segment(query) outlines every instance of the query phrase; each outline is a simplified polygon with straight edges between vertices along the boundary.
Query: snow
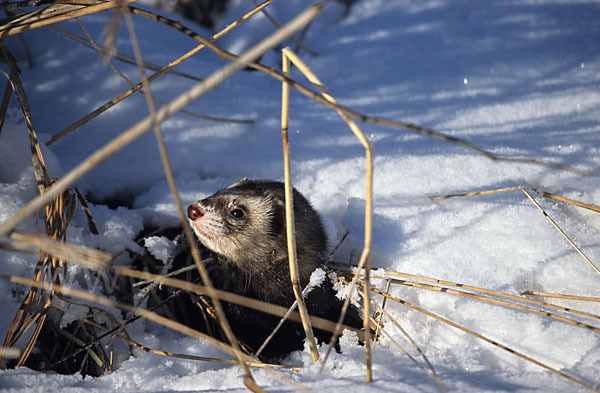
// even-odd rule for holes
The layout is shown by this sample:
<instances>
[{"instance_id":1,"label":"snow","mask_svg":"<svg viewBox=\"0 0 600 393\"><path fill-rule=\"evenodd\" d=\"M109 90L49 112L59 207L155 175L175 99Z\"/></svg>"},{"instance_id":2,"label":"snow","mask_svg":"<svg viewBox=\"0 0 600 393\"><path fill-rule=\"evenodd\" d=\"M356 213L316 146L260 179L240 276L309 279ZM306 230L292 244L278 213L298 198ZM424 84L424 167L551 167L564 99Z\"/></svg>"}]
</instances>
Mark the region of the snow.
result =
<instances>
[{"instance_id":1,"label":"snow","mask_svg":"<svg viewBox=\"0 0 600 393\"><path fill-rule=\"evenodd\" d=\"M412 123L464 139L496 154L565 164L586 172L600 168L600 31L597 2L548 0L475 2L438 0L402 1L360 0L345 18L343 6L331 3L310 28L305 43L319 55L299 54L341 104L364 114ZM384 126L360 124L375 150L373 256L374 276L386 269L472 285L516 295L527 289L598 297L598 276L521 191L433 202L426 196L489 190L522 185L597 204L600 198L597 176L587 176L539 165L497 162L447 142ZM283 179L279 122L281 84L259 72L243 71L186 109L208 115L255 121L252 125L208 122L177 113L161 125L183 204L192 203L244 177ZM294 184L322 214L332 248L347 230L351 232L334 257L339 261L358 260L364 235L364 150L335 112L292 90L290 132ZM79 208L66 236L71 241L116 253L137 248L133 240L146 222L157 225L177 222L177 214L161 164L154 135L150 133L100 165L76 184L89 199L100 235L89 235L86 218ZM540 315L422 289L393 285L390 293L592 385L598 384L600 340L595 332ZM24 33L35 64L28 68L20 39L5 41L20 63L38 137L43 142L129 87L95 53L46 28ZM388 300L386 308L426 354L449 392L587 392L583 387L418 312ZM13 392L245 391L241 367L169 358L138 351L114 372L98 378L41 373L24 368L0 371L0 389ZM253 370L258 384L269 391L292 391L297 384L314 391L437 392L440 387L386 337L373 347L373 384L364 383L364 348L348 333L341 340L342 353L333 353L322 374L307 350L291 354L285 363L304 367L301 372ZM52 177L63 175L100 147L148 114L143 96L136 94L42 151ZM9 218L37 194L25 124L13 99L0 139L0 222ZM542 206L592 261L599 261L600 215L532 193ZM197 44L166 26L133 16L145 60L165 65ZM210 345L140 320L130 328L136 340L157 349L203 356L224 356ZM260 14L217 43L238 54L274 30ZM4 335L26 289L1 281L0 336ZM202 78L226 63L206 49L176 68ZM3 272L30 278L37 256L0 251ZM166 102L191 87L191 80L170 74L151 84L153 94ZM308 5L299 0L277 1L269 9L282 23ZM80 18L94 38L100 40L110 12ZM146 245L158 259L167 260L174 246L162 238L151 238ZM239 0L219 21L222 28L253 7L251 2ZM596 303L554 300L550 302L598 314L600 307ZM385 329L412 354L419 357L398 329L388 322ZM119 51L133 53L123 25L117 39ZM261 58L267 66L279 67L280 55L274 50ZM136 67L114 62L131 80L140 80ZM18 227L31 232L41 224L32 217ZM102 201L128 201L129 206L110 210ZM80 34L79 26L71 20L58 26ZM596 326L597 319L560 314ZM305 79L295 71L292 77L305 84ZM211 32L192 27L206 37ZM382 279L373 283L384 290Z\"/></svg>"}]
</instances>

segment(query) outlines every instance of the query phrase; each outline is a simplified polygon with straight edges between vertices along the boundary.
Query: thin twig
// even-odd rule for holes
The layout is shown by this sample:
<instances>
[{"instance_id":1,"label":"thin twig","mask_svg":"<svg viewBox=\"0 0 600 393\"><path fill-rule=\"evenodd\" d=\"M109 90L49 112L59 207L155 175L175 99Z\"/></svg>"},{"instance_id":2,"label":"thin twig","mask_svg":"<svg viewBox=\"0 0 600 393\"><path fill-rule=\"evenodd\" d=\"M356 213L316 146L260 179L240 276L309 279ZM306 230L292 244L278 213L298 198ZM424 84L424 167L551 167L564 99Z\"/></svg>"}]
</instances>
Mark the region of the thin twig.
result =
<instances>
[{"instance_id":1,"label":"thin twig","mask_svg":"<svg viewBox=\"0 0 600 393\"><path fill-rule=\"evenodd\" d=\"M402 277L423 281L437 283L443 285L461 288L463 289L481 292L495 296L503 297L517 301L538 305L542 307L551 308L561 311L595 319L600 319L600 316L586 312L545 302L543 302L525 297L513 295L488 289L470 285L432 278L424 276L388 270L386 270L385 273L391 276ZM347 266L339 263L334 264L336 265L341 266ZM383 279L387 279L390 277L376 277Z\"/></svg>"},{"instance_id":2,"label":"thin twig","mask_svg":"<svg viewBox=\"0 0 600 393\"><path fill-rule=\"evenodd\" d=\"M558 195L542 190L542 196L548 198L554 199L580 207L593 211L600 214L600 206L594 204L581 202L576 200L571 199ZM532 189L537 192L536 188Z\"/></svg>"},{"instance_id":3,"label":"thin twig","mask_svg":"<svg viewBox=\"0 0 600 393\"><path fill-rule=\"evenodd\" d=\"M372 368L370 326L370 308L369 293L370 281L369 277L370 273L372 233L373 182L373 148L371 144L362 132L356 123L343 112L338 110L338 113L361 143L365 149L366 159L366 176L364 240L363 250L359 266L364 265L366 288L363 295L364 305L363 304L364 319L363 324L365 339L366 377L367 382L372 381ZM321 93L327 101L336 104L337 102L333 96L329 93L318 78L300 59L297 55L288 48L284 48L282 52L285 60L292 62L302 73ZM324 367L325 363L339 332L335 332L332 336L326 357L323 361L322 367ZM338 323L342 322L347 306L345 302L345 304ZM285 71L284 76L289 80ZM284 86L289 85L285 81Z\"/></svg>"},{"instance_id":4,"label":"thin twig","mask_svg":"<svg viewBox=\"0 0 600 393\"><path fill-rule=\"evenodd\" d=\"M49 146L86 123L112 107L142 88L142 81L133 87L98 108L66 128L56 134L47 142L47 146ZM159 71L149 77L147 82L151 82L165 74L182 62L186 60L207 46L200 44ZM213 42L237 27L274 0L269 0L264 2L261 6L251 11L213 36L209 41ZM165 18L156 14L130 6L129 11L135 14L140 15L149 19L164 23ZM219 121L230 120L206 116L207 120ZM236 120L239 122L244 122L249 125L250 120Z\"/></svg>"},{"instance_id":5,"label":"thin twig","mask_svg":"<svg viewBox=\"0 0 600 393\"><path fill-rule=\"evenodd\" d=\"M42 10L36 10L12 19L3 25L0 25L0 37L5 37L46 26L69 20L74 18L92 14L107 10L116 7L119 3L116 1L107 1L92 5L78 5L62 4L52 5ZM122 0L129 4L137 0Z\"/></svg>"},{"instance_id":6,"label":"thin twig","mask_svg":"<svg viewBox=\"0 0 600 393\"><path fill-rule=\"evenodd\" d=\"M294 80L288 78L280 72L274 69L251 61L248 66L264 73L282 82L287 82L292 87L308 97L328 107L341 111L348 117L364 123L377 124L406 130L445 141L478 153L494 161L529 164L567 171L583 176L600 176L600 170L593 170L585 171L565 164L540 160L526 157L508 157L495 154L466 140L422 127L414 124L388 119L361 114L337 103L332 102ZM160 16L160 21L203 44L223 59L232 61L237 60L237 56L215 45L205 38L184 26L180 22ZM131 12L147 17L154 18L137 10Z\"/></svg>"},{"instance_id":7,"label":"thin twig","mask_svg":"<svg viewBox=\"0 0 600 393\"><path fill-rule=\"evenodd\" d=\"M435 200L464 197L483 195L519 190L523 192L526 196L538 209L577 252L598 274L600 274L600 270L583 252L557 224L523 186L516 186L518 187L513 187L496 190L479 192L439 196L432 196L429 198Z\"/></svg>"},{"instance_id":8,"label":"thin twig","mask_svg":"<svg viewBox=\"0 0 600 393\"><path fill-rule=\"evenodd\" d=\"M305 305L299 283L299 270L297 261L293 196L293 190L291 182L291 168L289 152L288 121L289 123L289 86L283 82L282 87L281 123L284 167L285 209L286 235L289 263L290 277L297 306L301 316L303 328L306 336L306 340L314 362L318 361L319 355L313 331L308 316L308 312ZM285 52L282 52L282 71L284 75L289 75L290 61Z\"/></svg>"},{"instance_id":9,"label":"thin twig","mask_svg":"<svg viewBox=\"0 0 600 393\"><path fill-rule=\"evenodd\" d=\"M208 288L208 292L217 314L217 320L223 329L237 359L245 373L248 380L255 381L240 349L238 341L230 326L220 302L213 290L212 283L202 262L185 214L183 210L183 206L176 187L171 167L167 153L159 123L153 122L153 126L156 136L158 144L160 156L168 183L175 200L180 219L184 227L184 231L192 249L192 255L204 284ZM135 56L141 76L141 80L143 84L143 91L151 116L156 118L156 111L152 97L149 84L146 75L142 57L132 20L128 8L124 8L124 14L126 22L133 45Z\"/></svg>"},{"instance_id":10,"label":"thin twig","mask_svg":"<svg viewBox=\"0 0 600 393\"><path fill-rule=\"evenodd\" d=\"M295 38L293 35L288 38L296 44L297 48L301 48L305 50L309 54L314 57L318 57L318 54L307 46L302 40ZM275 27L280 28L282 25L265 9L260 10L265 16ZM253 0L253 2L257 7L259 4L257 0ZM296 48L296 52L298 51Z\"/></svg>"},{"instance_id":11,"label":"thin twig","mask_svg":"<svg viewBox=\"0 0 600 393\"><path fill-rule=\"evenodd\" d=\"M371 289L376 293L385 296L394 301L442 322L486 342L493 345L518 357L537 365L570 381L596 392L600 392L600 389L599 389L592 385L554 368L526 355L486 337L480 334L422 308L414 305L401 299L392 296L376 288Z\"/></svg>"},{"instance_id":12,"label":"thin twig","mask_svg":"<svg viewBox=\"0 0 600 393\"><path fill-rule=\"evenodd\" d=\"M525 291L520 294L525 295L544 297L557 298L573 300L582 301L596 302L600 302L600 297L595 297L583 296L563 294L552 293L536 291Z\"/></svg>"},{"instance_id":13,"label":"thin twig","mask_svg":"<svg viewBox=\"0 0 600 393\"><path fill-rule=\"evenodd\" d=\"M154 122L159 123L165 120L197 98L213 89L244 68L263 53L283 41L287 36L300 28L315 17L321 12L323 5L317 4L309 8L293 20L282 29L278 31L247 51L235 62L229 64L212 74L207 78L179 96L168 105L160 109L155 116L149 116L139 122L125 131L103 147L99 149L47 189L45 193L33 199L17 213L0 225L0 237L6 236L10 232L22 221L47 203L55 196L59 194L90 171L97 165L147 132Z\"/></svg>"}]
</instances>

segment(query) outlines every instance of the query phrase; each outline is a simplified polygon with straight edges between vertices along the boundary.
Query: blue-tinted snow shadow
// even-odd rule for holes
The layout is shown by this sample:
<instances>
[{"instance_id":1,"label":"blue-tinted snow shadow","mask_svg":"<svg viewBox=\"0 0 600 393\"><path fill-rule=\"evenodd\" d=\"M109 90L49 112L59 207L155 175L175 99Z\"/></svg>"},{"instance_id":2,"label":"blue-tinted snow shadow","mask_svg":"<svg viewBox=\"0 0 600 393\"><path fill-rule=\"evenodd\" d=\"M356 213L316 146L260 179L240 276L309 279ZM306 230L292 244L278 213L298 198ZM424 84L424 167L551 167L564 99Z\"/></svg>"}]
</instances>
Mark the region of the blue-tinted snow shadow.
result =
<instances>
[{"instance_id":1,"label":"blue-tinted snow shadow","mask_svg":"<svg viewBox=\"0 0 600 393\"><path fill-rule=\"evenodd\" d=\"M553 97L596 83L600 85L600 73L589 69L597 66L600 28L595 19L600 7L595 4L518 5L498 1L494 2L436 3L431 7L407 3L405 14L376 13L372 16L349 18L330 30L332 36L309 37L306 43L328 56L324 59L304 57L341 103L359 112L414 123L462 138L488 149L510 148L526 156L556 160L574 165L594 165L589 145L558 154L556 146L570 146L584 133L588 142L597 138L600 146L596 112L600 104L586 103L581 112L545 111L535 118L512 116L519 104L533 101ZM223 132L213 123L177 116L182 125L172 122L165 133L175 171L192 169L205 176L219 175L261 177L281 177L281 144L278 130L280 83L257 72L243 72L220 89L201 99L189 108L199 113L256 119L254 126L223 126ZM52 135L128 87L105 67L93 51L65 43L57 48L46 47L43 30L31 32L36 60L48 71L44 78L55 84L43 84L44 80L30 80L24 75L35 121L41 131ZM333 162L365 155L358 142L338 143L350 132L335 112L293 92L290 131L298 131L299 135L292 135L292 151L297 161L316 159ZM69 136L70 142L52 147L68 171L100 146L147 114L143 97L136 95ZM123 184L113 188L127 192L141 192L126 187L132 177L137 188L146 188L163 177L154 137L149 134L118 155L128 155L131 165L123 165L122 158L107 162L101 171L113 173L112 181L120 179ZM463 149L441 141L421 136L415 137L406 131L371 125L362 125L366 134L373 137L377 154L420 155L443 152L453 154ZM156 84L153 93L167 101L190 85L187 80L172 76ZM168 60L194 45L186 41L174 48L163 34L174 34L166 29L158 40L142 41L147 54L153 45L163 45ZM216 67L213 55L206 62L202 56L187 64L203 76ZM95 66L73 73L80 85L60 78L78 61ZM85 22L95 38L105 24L99 15ZM197 127L198 133L180 139L176 133ZM89 187L99 189L106 181L89 182ZM142 32L148 35L154 32L141 22ZM486 115L472 115L479 109L487 110ZM51 103L62 102L58 108Z\"/></svg>"},{"instance_id":2,"label":"blue-tinted snow shadow","mask_svg":"<svg viewBox=\"0 0 600 393\"><path fill-rule=\"evenodd\" d=\"M514 4L469 2L465 5L445 5L404 14L399 20L396 13L393 20L383 13L341 27L344 41L328 48L343 56L346 50L357 52L351 58L355 63L345 62L342 68L329 71L329 77L322 78L342 103L360 112L418 124L435 130L464 138L487 149L510 148L532 157L552 159L574 164L593 165L593 159L580 150L573 154L556 154L556 147L573 144L581 134L597 133L597 110L600 103L583 102L580 111L557 108L548 110L544 105L567 106L561 102L561 96L568 92L568 99L575 99L579 88L600 83L599 73L589 69L597 66L600 30L595 17L600 9L597 4L520 5L516 14ZM387 129L365 125L367 132L377 132L379 139L378 152L390 153L428 154L432 148L443 148L445 143L427 138L399 138L405 131ZM320 119L330 119L329 110L309 103L315 121L309 126L318 127ZM396 31L397 34L381 34L374 40L373 25L383 32ZM539 108L528 109L524 107L538 102ZM344 148L338 146L335 153L343 156ZM483 116L471 112L482 109L487 111ZM343 125L332 127L326 124L325 129L343 129ZM325 64L320 71L327 75L329 65ZM361 41L368 41L368 45L360 45Z\"/></svg>"}]
</instances>

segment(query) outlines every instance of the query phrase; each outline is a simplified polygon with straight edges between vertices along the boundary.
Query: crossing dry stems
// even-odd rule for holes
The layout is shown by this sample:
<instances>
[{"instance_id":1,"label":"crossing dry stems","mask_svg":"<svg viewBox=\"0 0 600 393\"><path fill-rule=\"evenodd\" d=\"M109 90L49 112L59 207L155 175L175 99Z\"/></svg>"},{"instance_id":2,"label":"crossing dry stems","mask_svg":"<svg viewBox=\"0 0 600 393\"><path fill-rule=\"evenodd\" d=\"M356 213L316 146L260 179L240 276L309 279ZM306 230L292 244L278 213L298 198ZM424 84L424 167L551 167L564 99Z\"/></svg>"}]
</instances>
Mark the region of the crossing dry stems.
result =
<instances>
[{"instance_id":1,"label":"crossing dry stems","mask_svg":"<svg viewBox=\"0 0 600 393\"><path fill-rule=\"evenodd\" d=\"M366 382L372 382L372 367L370 325L370 310L369 289L370 281L369 277L371 264L372 230L373 204L373 147L355 122L342 111L338 110L337 112L364 147L365 151L366 166L365 205L364 244L357 272L364 267L365 275L364 282L366 283L363 295L364 301L363 305L364 321L363 327L365 338ZM282 52L283 60L283 75L289 80L289 73L290 63L294 64L302 73L320 92L327 101L336 104L338 103L317 77L300 59L297 55L288 48L284 48ZM288 149L287 134L289 111L289 82L283 81L282 114L282 129L284 149L285 177L287 190L291 201L291 178ZM322 363L323 367L341 331L337 329L332 336L326 357ZM350 295L345 300L342 311L338 320L338 326L343 321L348 307ZM291 206L285 208L289 210L288 223L292 222ZM293 238L288 237L288 249ZM298 300L300 292L299 287L296 292ZM292 265L292 259L289 264Z\"/></svg>"},{"instance_id":2,"label":"crossing dry stems","mask_svg":"<svg viewBox=\"0 0 600 393\"><path fill-rule=\"evenodd\" d=\"M7 76L11 88L5 89L4 100L0 112L3 120L8 104L8 98L13 90L23 112L29 130L32 149L32 158L40 191L48 195L36 198L35 202L9 222L5 222L0 226L2 235L11 235L13 246L34 246L40 249L40 260L36 269L33 281L14 280L5 275L1 278L30 285L32 289L19 311L19 323L13 322L11 329L12 338L19 338L34 325L41 326L45 317L45 313L51 305L54 292L74 294L73 291L59 286L53 281L66 260L94 261L103 266L111 259L105 253L89 254L84 253L92 250L81 249L64 243L64 230L73 214L75 195L68 187L76 180L87 173L99 163L150 128L157 125L176 110L182 108L184 104L168 105L169 109L152 115L145 120L144 124L123 134L120 141L90 157L85 166L78 167L79 172L69 174L59 181L61 186L55 188L47 175L36 137L25 94L17 72L10 60L11 57L3 46L4 57L11 66L11 74ZM308 78L316 87L316 92L291 79L288 74L264 66L253 61L258 55L239 57L225 51L213 44L216 40L265 7L273 1L267 1L236 22L214 36L211 40L207 40L179 23L149 12L133 7L128 8L130 12L168 25L193 38L201 44L186 54L147 78L143 77L141 83L132 85L129 90L54 136L49 143L53 143L137 91L149 94L150 90L148 83L170 71L179 64L206 47L228 60L237 62L231 70L240 68L247 65L263 72L282 82L285 86L292 87L309 97L337 111L349 125L353 118L361 122L386 125L391 127L407 129L428 136L444 140L474 151L493 160L535 164L569 171L579 174L593 174L597 172L585 172L558 163L546 162L531 158L501 157L469 142L412 124L369 116L354 111L338 104L324 89L320 81L314 76ZM51 26L59 21L71 19L116 6L113 2L92 1L86 5L52 5L41 11L29 12L14 19L10 24L0 27L0 37L44 26ZM392 285L402 284L420 289L432 290L496 303L530 312L541 314L555 318L553 314L544 311L502 301L493 300L467 292L395 279L390 277L383 277L387 283L385 290L371 288L370 284L362 285L363 289L365 316L365 326L375 321L369 320L369 309L373 303L368 299L371 291L383 296L382 306L376 305L380 313L380 319L376 324L378 332L387 333L380 325L384 317L396 325L384 308L387 298L413 308L413 306L389 294ZM46 222L55 232L47 233L47 237L25 234L13 231L20 221L51 201L54 205L47 205L45 212L52 222ZM365 243L359 264L352 279L353 283L357 285L360 277L359 272L366 272L367 280L370 273L370 205L372 181L367 173L367 184L365 222ZM551 368L475 332L470 332L474 335L520 357L528 360L577 383L596 391L597 389L566 374ZM487 194L521 189L528 197L580 253L592 267L597 268L558 227L549 216L523 187L514 187L509 189L486 192ZM597 319L596 315L520 297L517 301L532 303L544 308L549 308ZM598 206L579 202L544 191L543 196L569 203L598 212ZM328 321L322 321L312 318L312 323L323 329L339 332L341 327L339 321L337 326ZM178 202L178 194L174 184L166 155L163 155L163 164L172 189L173 194ZM370 339L365 344L367 364L367 379L371 380ZM118 337L143 350L157 353L161 350L153 350L122 335ZM153 316L148 319L159 321L179 331L197 337L201 337L163 320ZM14 355L23 358L30 351L35 340L31 340L24 353L16 355L4 350L0 351L0 356ZM430 279L447 286L456 286L462 289L477 289L472 287L440 280ZM160 355L192 358L199 360L214 361L204 358L170 353L163 351ZM238 357L243 358L242 363L253 366L260 364L253 359L238 353ZM247 300L235 299L225 294L218 294L216 298L241 301L245 306L252 307ZM372 162L372 152L366 139L361 139L366 149L367 162ZM509 298L513 296L478 288L482 292ZM97 301L108 306L116 306L111 303L103 303L99 298L83 297L90 301ZM269 308L278 315L284 315L289 310ZM443 198L476 195L484 195L484 192L449 196ZM551 294L530 291L526 293L538 296L551 296ZM98 356L89 354L95 361L102 364L107 363ZM251 379L247 384L257 391L261 390ZM285 50L287 57L299 60L290 50ZM159 146L163 146L160 130L156 130ZM141 71L146 66L138 53L138 59ZM301 314L289 313L291 319L299 320ZM148 316L142 309L127 309ZM397 272L388 272L391 277L406 274ZM577 300L598 301L591 297L583 297ZM155 280L167 283L163 277L151 277ZM254 303L262 312L266 305ZM457 324L438 318L446 323L459 328ZM351 296L348 294L344 307L347 308ZM28 314L35 306L41 311ZM571 323L581 326L587 325L573 320ZM433 313L421 309L426 314L433 317ZM84 200L79 193L79 200L85 205ZM87 323L94 324L93 320L90 316ZM210 293L210 287L201 289ZM98 47L98 52L103 54L103 49ZM179 200L179 211L182 215L181 205ZM213 79L211 88L217 84ZM199 263L196 250L195 260ZM431 365L432 375L436 375ZM28 242L19 244L13 241ZM569 318L558 317L565 321ZM184 225L188 222L182 218ZM42 263L50 264L41 267ZM230 348L223 351L234 351ZM110 368L113 362L108 361ZM148 105L153 106L150 99ZM123 327L116 329L122 331ZM202 94L197 92L192 95Z\"/></svg>"},{"instance_id":3,"label":"crossing dry stems","mask_svg":"<svg viewBox=\"0 0 600 393\"><path fill-rule=\"evenodd\" d=\"M476 196L507 192L519 190L523 192L526 196L538 209L544 216L566 240L589 265L593 268L596 273L600 274L600 270L583 252L560 227L527 190L524 186L513 187L488 191L476 192L457 194L437 196L430 196L429 198L433 200L439 200L455 198ZM577 206L590 209L591 205L580 203L573 203ZM565 198L561 198L564 202L571 203L576 202L572 200L566 200ZM546 193L547 196L552 194L555 199L559 199L553 194Z\"/></svg>"}]
</instances>

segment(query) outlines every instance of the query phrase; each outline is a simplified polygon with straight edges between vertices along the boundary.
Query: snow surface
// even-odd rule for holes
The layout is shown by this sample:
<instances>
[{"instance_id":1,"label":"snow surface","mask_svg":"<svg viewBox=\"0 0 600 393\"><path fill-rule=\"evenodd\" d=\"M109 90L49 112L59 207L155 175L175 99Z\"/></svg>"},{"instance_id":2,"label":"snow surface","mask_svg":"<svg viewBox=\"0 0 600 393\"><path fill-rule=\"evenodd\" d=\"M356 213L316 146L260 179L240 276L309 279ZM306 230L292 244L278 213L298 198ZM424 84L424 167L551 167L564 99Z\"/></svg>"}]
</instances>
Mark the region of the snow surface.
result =
<instances>
[{"instance_id":1,"label":"snow surface","mask_svg":"<svg viewBox=\"0 0 600 393\"><path fill-rule=\"evenodd\" d=\"M344 8L333 3L310 28L305 43L319 55L299 54L341 103L361 113L413 123L465 139L495 153L558 162L588 171L600 168L600 5L586 0L404 1L360 0L344 18ZM515 294L528 289L599 297L596 274L520 191L433 202L427 196L527 185L591 203L600 201L598 178L536 165L495 162L456 145L397 129L365 124L361 126L375 147L374 267L433 277ZM280 84L262 73L243 71L187 108L198 113L256 121L253 125L208 122L179 114L161 124L183 203L191 203L243 177L281 179ZM333 246L347 230L351 233L334 258L356 261L362 247L364 196L364 151L336 113L292 91L290 127L294 184L323 215ZM89 235L84 214L79 209L68 233L69 241L116 252L137 247L132 240L146 222L161 224L177 222L175 208L162 169L152 132L102 164L76 184L96 204L91 206L100 234ZM391 293L593 385L600 381L600 339L592 331L540 316L451 295L396 285ZM6 40L23 69L22 75L40 140L45 140L129 87L105 65L97 54L46 28L24 33L35 65L28 68L20 39ZM450 392L572 392L588 390L420 313L389 301L386 308L425 352ZM38 373L24 368L0 371L0 390L18 392L245 391L240 367L174 359L138 352L113 373L97 378ZM314 391L439 392L437 384L386 338L374 347L373 384L364 383L364 351L351 335L345 335L341 354L333 354L322 374L307 351L292 354L286 363L306 367L300 372L253 371L259 385L270 391L294 391L287 379ZM52 176L62 175L148 113L143 97L138 93L43 151ZM0 221L4 221L37 194L24 123L14 101L0 138ZM546 210L593 261L600 261L600 215L536 195ZM170 28L133 16L145 60L164 65L196 45ZM223 356L209 345L139 320L129 330L136 340L153 348L205 356ZM261 14L219 42L226 48L239 52L274 30ZM4 335L26 289L0 281L0 335ZM171 74L151 84L153 94L166 102L187 89L192 81ZM205 50L177 68L202 78L225 63ZM30 277L36 257L1 252L3 273ZM307 5L307 1L278 1L268 9L283 23ZM93 37L100 40L109 12L81 18ZM251 1L240 1L220 20L223 27L251 8ZM158 258L167 258L171 245L158 238L148 244ZM553 300L565 306L600 314L598 304ZM117 40L119 51L133 53L124 27ZM415 355L402 333L389 323L385 329ZM98 202L127 199L131 207L112 210ZM140 80L136 67L115 63L132 81ZM262 57L265 64L278 67L280 54L273 52ZM25 230L35 230L34 217L19 226ZM59 26L80 34L74 21ZM598 326L597 320L580 318L583 322ZM205 37L211 33L195 26Z\"/></svg>"}]
</instances>

